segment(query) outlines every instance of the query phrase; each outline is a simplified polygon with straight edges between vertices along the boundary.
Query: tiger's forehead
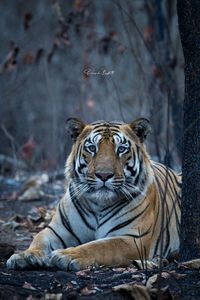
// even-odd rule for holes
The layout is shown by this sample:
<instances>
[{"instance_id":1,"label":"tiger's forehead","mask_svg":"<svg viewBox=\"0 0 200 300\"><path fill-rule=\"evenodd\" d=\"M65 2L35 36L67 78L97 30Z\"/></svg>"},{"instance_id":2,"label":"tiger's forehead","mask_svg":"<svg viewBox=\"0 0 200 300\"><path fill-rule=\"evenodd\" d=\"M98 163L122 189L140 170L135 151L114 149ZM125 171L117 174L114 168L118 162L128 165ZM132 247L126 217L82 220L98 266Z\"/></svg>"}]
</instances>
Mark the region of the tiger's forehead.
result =
<instances>
[{"instance_id":1,"label":"tiger's forehead","mask_svg":"<svg viewBox=\"0 0 200 300\"><path fill-rule=\"evenodd\" d=\"M96 123L91 124L92 128L92 130L88 135L86 138L87 141L93 143L97 144L102 140L111 140L117 144L121 143L125 143L127 142L127 138L125 134L121 131L121 128L120 128L123 123L116 123L106 122L102 124L103 123L98 123L94 122Z\"/></svg>"}]
</instances>

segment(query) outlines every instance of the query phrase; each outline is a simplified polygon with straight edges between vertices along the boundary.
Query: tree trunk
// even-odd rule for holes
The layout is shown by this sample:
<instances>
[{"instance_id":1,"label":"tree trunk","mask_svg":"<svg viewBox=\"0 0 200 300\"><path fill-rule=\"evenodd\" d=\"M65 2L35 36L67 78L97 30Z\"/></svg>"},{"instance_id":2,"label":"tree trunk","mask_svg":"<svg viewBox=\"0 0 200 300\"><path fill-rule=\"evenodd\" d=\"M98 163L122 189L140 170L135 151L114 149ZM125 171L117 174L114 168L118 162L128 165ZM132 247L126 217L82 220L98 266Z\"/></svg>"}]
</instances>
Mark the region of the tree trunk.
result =
<instances>
[{"instance_id":1,"label":"tree trunk","mask_svg":"<svg viewBox=\"0 0 200 300\"><path fill-rule=\"evenodd\" d=\"M198 257L200 257L200 0L178 0L177 6L179 27L185 62L185 89L184 112L184 117L183 152L183 185L181 229L181 237L180 250L181 260L186 260Z\"/></svg>"}]
</instances>

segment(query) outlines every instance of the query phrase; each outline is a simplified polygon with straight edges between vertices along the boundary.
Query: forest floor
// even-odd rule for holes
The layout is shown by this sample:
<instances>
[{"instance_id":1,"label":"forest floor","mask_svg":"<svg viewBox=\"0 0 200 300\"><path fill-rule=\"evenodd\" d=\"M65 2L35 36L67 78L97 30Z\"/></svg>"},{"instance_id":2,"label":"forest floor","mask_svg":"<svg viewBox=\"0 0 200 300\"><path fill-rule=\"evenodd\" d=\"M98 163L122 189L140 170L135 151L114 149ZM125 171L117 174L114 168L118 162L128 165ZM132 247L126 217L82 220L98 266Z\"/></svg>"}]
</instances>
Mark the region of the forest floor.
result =
<instances>
[{"instance_id":1,"label":"forest floor","mask_svg":"<svg viewBox=\"0 0 200 300\"><path fill-rule=\"evenodd\" d=\"M200 299L200 270L191 268L175 262L168 263L166 259L161 271L156 267L151 270L141 270L134 264L127 268L113 268L101 267L94 269L88 269L77 272L68 272L57 270L45 270L39 269L18 271L12 270L8 270L5 265L6 259L10 257L15 251L20 251L26 249L30 243L34 235L46 226L50 220L54 211L56 205L64 192L64 182L62 173L58 174L39 174L18 176L17 178L0 177L0 299L4 300L17 299L25 299L29 300L38 299L58 299L137 299L141 300L146 299L181 299L196 300Z\"/></svg>"}]
</instances>

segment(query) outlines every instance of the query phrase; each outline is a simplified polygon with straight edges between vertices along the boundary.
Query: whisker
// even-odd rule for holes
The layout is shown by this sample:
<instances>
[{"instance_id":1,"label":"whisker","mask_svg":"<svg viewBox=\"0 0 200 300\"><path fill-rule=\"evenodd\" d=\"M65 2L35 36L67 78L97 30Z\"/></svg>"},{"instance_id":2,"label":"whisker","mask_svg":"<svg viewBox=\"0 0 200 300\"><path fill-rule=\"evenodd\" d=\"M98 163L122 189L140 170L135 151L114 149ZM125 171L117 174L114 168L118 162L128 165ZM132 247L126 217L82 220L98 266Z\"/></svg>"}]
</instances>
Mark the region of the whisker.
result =
<instances>
[{"instance_id":1,"label":"whisker","mask_svg":"<svg viewBox=\"0 0 200 300\"><path fill-rule=\"evenodd\" d=\"M131 191L137 191L141 193L143 195L144 195L143 191L140 189L138 189L140 188L130 183L126 183L125 186L126 188L130 190L130 189L134 189Z\"/></svg>"},{"instance_id":2,"label":"whisker","mask_svg":"<svg viewBox=\"0 0 200 300\"><path fill-rule=\"evenodd\" d=\"M79 183L79 184L73 187L72 196L73 197L79 198L77 197L79 197L89 189L88 185L85 183Z\"/></svg>"},{"instance_id":3,"label":"whisker","mask_svg":"<svg viewBox=\"0 0 200 300\"><path fill-rule=\"evenodd\" d=\"M130 193L129 193L129 195L127 194L127 192L124 187L121 186L119 190L122 192L122 194L124 195L126 199L130 202L130 196L129 197ZM131 197L132 198L132 197ZM132 199L131 200L132 200Z\"/></svg>"}]
</instances>

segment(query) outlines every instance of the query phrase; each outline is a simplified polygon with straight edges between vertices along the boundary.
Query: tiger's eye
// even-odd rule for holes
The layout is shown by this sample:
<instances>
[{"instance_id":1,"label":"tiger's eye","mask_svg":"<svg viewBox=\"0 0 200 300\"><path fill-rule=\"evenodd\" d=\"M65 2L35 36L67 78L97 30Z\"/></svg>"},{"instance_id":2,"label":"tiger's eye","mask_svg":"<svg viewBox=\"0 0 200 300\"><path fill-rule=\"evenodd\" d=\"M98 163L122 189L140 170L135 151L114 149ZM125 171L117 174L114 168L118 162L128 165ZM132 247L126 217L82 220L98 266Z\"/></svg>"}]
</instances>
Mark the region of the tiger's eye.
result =
<instances>
[{"instance_id":1,"label":"tiger's eye","mask_svg":"<svg viewBox=\"0 0 200 300\"><path fill-rule=\"evenodd\" d=\"M118 152L121 153L123 153L126 149L127 148L123 146L119 146L118 148Z\"/></svg>"},{"instance_id":2,"label":"tiger's eye","mask_svg":"<svg viewBox=\"0 0 200 300\"><path fill-rule=\"evenodd\" d=\"M88 148L91 152L95 152L96 151L96 147L94 145L90 145L89 147L88 145Z\"/></svg>"}]
</instances>

